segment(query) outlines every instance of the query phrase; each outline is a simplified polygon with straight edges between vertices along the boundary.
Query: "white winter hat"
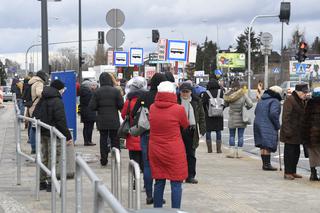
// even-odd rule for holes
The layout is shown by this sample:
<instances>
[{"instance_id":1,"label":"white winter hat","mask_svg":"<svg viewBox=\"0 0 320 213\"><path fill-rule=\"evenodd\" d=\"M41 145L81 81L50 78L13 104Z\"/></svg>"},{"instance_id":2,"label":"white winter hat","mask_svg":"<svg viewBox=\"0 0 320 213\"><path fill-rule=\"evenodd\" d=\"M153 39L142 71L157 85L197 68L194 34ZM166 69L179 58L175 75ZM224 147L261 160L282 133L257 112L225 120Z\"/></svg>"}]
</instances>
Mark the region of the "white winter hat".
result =
<instances>
[{"instance_id":1,"label":"white winter hat","mask_svg":"<svg viewBox=\"0 0 320 213\"><path fill-rule=\"evenodd\" d=\"M282 93L282 88L278 86L273 86L269 88L270 90L281 95Z\"/></svg>"},{"instance_id":2,"label":"white winter hat","mask_svg":"<svg viewBox=\"0 0 320 213\"><path fill-rule=\"evenodd\" d=\"M174 93L175 95L176 91L176 87L175 84L171 83L173 82L167 81L163 81L165 82L161 82L157 88L158 90L158 92L163 92Z\"/></svg>"}]
</instances>

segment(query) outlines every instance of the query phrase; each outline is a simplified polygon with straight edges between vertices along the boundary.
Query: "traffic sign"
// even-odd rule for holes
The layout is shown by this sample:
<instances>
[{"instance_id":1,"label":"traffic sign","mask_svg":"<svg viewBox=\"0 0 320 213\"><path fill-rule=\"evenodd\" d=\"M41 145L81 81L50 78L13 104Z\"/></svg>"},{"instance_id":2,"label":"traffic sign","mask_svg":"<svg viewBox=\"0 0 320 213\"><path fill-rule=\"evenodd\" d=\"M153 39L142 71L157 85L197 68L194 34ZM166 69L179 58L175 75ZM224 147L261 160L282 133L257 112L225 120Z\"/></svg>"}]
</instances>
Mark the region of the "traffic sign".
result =
<instances>
[{"instance_id":1,"label":"traffic sign","mask_svg":"<svg viewBox=\"0 0 320 213\"><path fill-rule=\"evenodd\" d=\"M173 40L168 40L168 50L167 54L168 56L168 60L179 61L186 61L187 59L188 43L187 41Z\"/></svg>"},{"instance_id":2,"label":"traffic sign","mask_svg":"<svg viewBox=\"0 0 320 213\"><path fill-rule=\"evenodd\" d=\"M296 74L305 74L306 72L307 64L305 64L297 63L296 66Z\"/></svg>"},{"instance_id":3,"label":"traffic sign","mask_svg":"<svg viewBox=\"0 0 320 213\"><path fill-rule=\"evenodd\" d=\"M108 44L115 49L116 49L122 45L124 43L125 39L125 35L121 29L112 29L107 32L106 39Z\"/></svg>"},{"instance_id":4,"label":"traffic sign","mask_svg":"<svg viewBox=\"0 0 320 213\"><path fill-rule=\"evenodd\" d=\"M143 48L130 48L130 65L142 65L143 63Z\"/></svg>"},{"instance_id":5,"label":"traffic sign","mask_svg":"<svg viewBox=\"0 0 320 213\"><path fill-rule=\"evenodd\" d=\"M110 10L109 10L106 16L106 19L107 23L110 27L117 28L121 27L124 23L125 19L125 16L123 12L119 9L112 9Z\"/></svg>"},{"instance_id":6,"label":"traffic sign","mask_svg":"<svg viewBox=\"0 0 320 213\"><path fill-rule=\"evenodd\" d=\"M276 67L272 69L272 71L275 75L276 74L280 73L280 68Z\"/></svg>"},{"instance_id":7,"label":"traffic sign","mask_svg":"<svg viewBox=\"0 0 320 213\"><path fill-rule=\"evenodd\" d=\"M272 34L271 34L267 32L263 32L261 36L261 43L266 46L270 45L271 44L273 39Z\"/></svg>"},{"instance_id":8,"label":"traffic sign","mask_svg":"<svg viewBox=\"0 0 320 213\"><path fill-rule=\"evenodd\" d=\"M128 66L128 52L119 51L115 51L117 52L114 52L114 65L117 66Z\"/></svg>"}]
</instances>

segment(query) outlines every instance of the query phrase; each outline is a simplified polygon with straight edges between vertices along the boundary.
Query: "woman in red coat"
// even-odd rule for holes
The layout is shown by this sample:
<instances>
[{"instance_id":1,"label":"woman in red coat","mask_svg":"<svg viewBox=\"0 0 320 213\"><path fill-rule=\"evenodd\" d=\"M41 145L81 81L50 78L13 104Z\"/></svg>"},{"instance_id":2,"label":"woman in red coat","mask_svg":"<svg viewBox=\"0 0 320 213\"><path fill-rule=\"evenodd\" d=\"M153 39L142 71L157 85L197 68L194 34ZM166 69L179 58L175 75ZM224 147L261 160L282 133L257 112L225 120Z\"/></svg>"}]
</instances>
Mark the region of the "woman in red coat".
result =
<instances>
[{"instance_id":1,"label":"woman in red coat","mask_svg":"<svg viewBox=\"0 0 320 213\"><path fill-rule=\"evenodd\" d=\"M122 110L121 113L122 118L124 119L127 113L128 112L130 116L130 121L132 124L133 120L132 113L131 113L136 103L138 98L145 92L147 88L147 84L146 80L142 77L133 77L127 84L126 93L127 91L126 101ZM126 147L129 151L129 158L135 161L139 164L141 171L143 171L143 162L141 149L140 142L140 137L135 137L129 134L128 133L126 140ZM128 110L129 104L130 102L130 107Z\"/></svg>"},{"instance_id":2,"label":"woman in red coat","mask_svg":"<svg viewBox=\"0 0 320 213\"><path fill-rule=\"evenodd\" d=\"M190 125L189 124L184 108L177 104L176 88L171 82L165 81L158 86L158 92L156 96L154 104L151 105L150 110L150 129L149 156L152 176L156 181L154 187L154 208L161 208L163 203L163 195L166 179L171 180L171 187L172 195L171 193L172 208L180 208L181 204L182 186L182 181L186 179L188 175L188 171L185 147L182 138L180 130L181 127L186 128Z\"/></svg>"}]
</instances>

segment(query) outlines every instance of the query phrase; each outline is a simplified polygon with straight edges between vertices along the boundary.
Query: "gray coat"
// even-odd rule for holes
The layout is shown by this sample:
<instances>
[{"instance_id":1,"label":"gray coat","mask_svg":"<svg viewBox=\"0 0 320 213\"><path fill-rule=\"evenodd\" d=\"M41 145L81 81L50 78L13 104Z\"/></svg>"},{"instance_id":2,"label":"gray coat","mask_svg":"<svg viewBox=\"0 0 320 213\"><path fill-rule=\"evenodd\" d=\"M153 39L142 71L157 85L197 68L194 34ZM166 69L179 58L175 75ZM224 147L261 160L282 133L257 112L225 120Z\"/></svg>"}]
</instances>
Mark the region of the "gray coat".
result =
<instances>
[{"instance_id":1,"label":"gray coat","mask_svg":"<svg viewBox=\"0 0 320 213\"><path fill-rule=\"evenodd\" d=\"M248 109L252 108L253 104L250 98L245 93L242 89L240 89L236 91L229 91L224 97L225 102L225 106L228 107L229 105L229 115L228 128L246 128L247 124L243 122L242 111L244 106Z\"/></svg>"}]
</instances>

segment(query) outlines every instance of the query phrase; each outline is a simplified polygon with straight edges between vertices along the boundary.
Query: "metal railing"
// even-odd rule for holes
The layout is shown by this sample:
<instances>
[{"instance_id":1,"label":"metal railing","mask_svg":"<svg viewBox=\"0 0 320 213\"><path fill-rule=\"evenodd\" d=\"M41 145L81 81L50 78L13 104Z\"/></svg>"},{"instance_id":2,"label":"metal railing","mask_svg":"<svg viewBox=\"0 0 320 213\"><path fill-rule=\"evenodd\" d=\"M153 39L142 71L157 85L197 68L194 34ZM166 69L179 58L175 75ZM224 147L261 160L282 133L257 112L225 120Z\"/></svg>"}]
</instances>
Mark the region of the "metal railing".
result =
<instances>
[{"instance_id":1,"label":"metal railing","mask_svg":"<svg viewBox=\"0 0 320 213\"><path fill-rule=\"evenodd\" d=\"M113 147L111 151L111 191L117 199L121 202L122 198L122 184L121 171L120 152L118 148Z\"/></svg>"},{"instance_id":2,"label":"metal railing","mask_svg":"<svg viewBox=\"0 0 320 213\"><path fill-rule=\"evenodd\" d=\"M84 172L91 182L93 186L94 194L94 201L93 212L97 213L104 212L104 202L106 202L115 213L128 213L128 212L115 197L107 188L103 183L92 170L81 156L81 153L76 153L76 171L75 175L76 175L75 179L76 199L76 212L79 213L83 212L82 209L82 175Z\"/></svg>"},{"instance_id":3,"label":"metal railing","mask_svg":"<svg viewBox=\"0 0 320 213\"><path fill-rule=\"evenodd\" d=\"M128 208L130 209L135 208L133 209L137 210L141 208L141 196L140 177L140 168L138 163L133 160L130 160L129 162L128 173ZM135 190L135 194L134 192Z\"/></svg>"},{"instance_id":4,"label":"metal railing","mask_svg":"<svg viewBox=\"0 0 320 213\"><path fill-rule=\"evenodd\" d=\"M28 159L36 164L36 200L40 200L39 198L40 186L40 169L42 169L47 175L51 177L51 212L56 212L56 192L60 195L61 199L61 211L62 213L66 212L66 140L65 136L56 129L56 128L46 124L38 120L20 115L20 111L16 103L15 95L14 97L14 103L16 115L14 125L15 123L16 146L17 168L17 185L21 185L21 156ZM36 130L36 157L34 158L21 151L21 125L22 121L28 121L30 126L31 125L35 126ZM44 165L41 160L41 127L42 127L50 131L51 160L51 170ZM60 140L61 144L61 168L60 183L56 176L56 162L57 136Z\"/></svg>"}]
</instances>

